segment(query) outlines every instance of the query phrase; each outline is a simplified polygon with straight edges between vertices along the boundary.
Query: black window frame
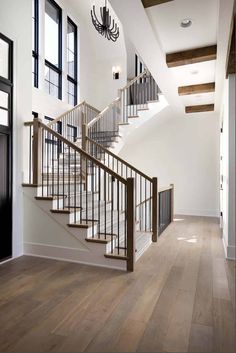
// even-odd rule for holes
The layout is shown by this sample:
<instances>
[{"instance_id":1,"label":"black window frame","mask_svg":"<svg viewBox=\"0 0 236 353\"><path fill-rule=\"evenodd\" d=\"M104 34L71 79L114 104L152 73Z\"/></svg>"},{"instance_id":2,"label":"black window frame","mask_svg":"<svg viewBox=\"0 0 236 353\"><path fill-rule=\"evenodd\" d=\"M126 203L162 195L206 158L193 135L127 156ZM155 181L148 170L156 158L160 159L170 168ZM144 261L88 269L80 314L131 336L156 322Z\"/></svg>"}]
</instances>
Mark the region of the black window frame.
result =
<instances>
[{"instance_id":1,"label":"black window frame","mask_svg":"<svg viewBox=\"0 0 236 353\"><path fill-rule=\"evenodd\" d=\"M73 84L74 86L74 106L76 106L78 102L78 57L78 29L77 25L73 22L69 16L67 18L67 36L68 34L68 24L69 24L74 27L75 31L73 32L75 33L74 37L74 78L69 75L69 71L67 77L67 97L69 103L69 90L68 85L69 87L69 82ZM68 45L68 40L67 42L67 46L66 50L68 51L69 50ZM68 58L67 60L67 69L68 67Z\"/></svg>"},{"instance_id":2,"label":"black window frame","mask_svg":"<svg viewBox=\"0 0 236 353\"><path fill-rule=\"evenodd\" d=\"M62 154L62 142L58 140L59 141L55 141L52 139L50 139L46 137L45 139L45 143L53 145L57 147L58 149L57 151L58 157L61 152ZM57 123L57 133L62 134L62 123L63 122L59 121ZM46 116L44 116L44 119L50 121L50 122L54 120L53 118Z\"/></svg>"},{"instance_id":3,"label":"black window frame","mask_svg":"<svg viewBox=\"0 0 236 353\"><path fill-rule=\"evenodd\" d=\"M45 3L48 2L58 11L59 22L58 27L58 67L46 59L45 60L45 66L47 67L58 74L58 99L62 100L62 10L60 6L53 0L46 0ZM50 85L54 85L52 83L44 78L44 82L45 81L49 82L49 95L50 93ZM45 14L46 16L46 12L45 10Z\"/></svg>"},{"instance_id":4,"label":"black window frame","mask_svg":"<svg viewBox=\"0 0 236 353\"><path fill-rule=\"evenodd\" d=\"M34 72L32 73L34 76L34 87L37 88L38 88L39 84L39 0L33 0L34 2L34 47L32 50L32 55L34 62Z\"/></svg>"}]
</instances>

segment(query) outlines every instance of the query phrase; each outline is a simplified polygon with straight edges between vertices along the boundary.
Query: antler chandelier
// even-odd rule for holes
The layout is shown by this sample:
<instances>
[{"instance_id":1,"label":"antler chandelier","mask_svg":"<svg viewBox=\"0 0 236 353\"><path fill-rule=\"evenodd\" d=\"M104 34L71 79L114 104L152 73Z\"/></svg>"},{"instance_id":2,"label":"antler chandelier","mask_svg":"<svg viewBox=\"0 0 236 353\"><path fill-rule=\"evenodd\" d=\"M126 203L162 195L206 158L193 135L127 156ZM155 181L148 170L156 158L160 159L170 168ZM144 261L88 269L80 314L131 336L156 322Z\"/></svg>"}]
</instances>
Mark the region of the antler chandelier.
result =
<instances>
[{"instance_id":1,"label":"antler chandelier","mask_svg":"<svg viewBox=\"0 0 236 353\"><path fill-rule=\"evenodd\" d=\"M118 39L119 35L119 28L117 24L115 23L114 18L112 21L110 14L109 15L109 10L107 6L107 0L105 0L105 6L100 8L101 19L102 21L100 22L97 17L95 9L95 5L94 5L92 10L91 11L91 16L93 24L96 30L102 35L109 40L111 40L114 42Z\"/></svg>"}]
</instances>

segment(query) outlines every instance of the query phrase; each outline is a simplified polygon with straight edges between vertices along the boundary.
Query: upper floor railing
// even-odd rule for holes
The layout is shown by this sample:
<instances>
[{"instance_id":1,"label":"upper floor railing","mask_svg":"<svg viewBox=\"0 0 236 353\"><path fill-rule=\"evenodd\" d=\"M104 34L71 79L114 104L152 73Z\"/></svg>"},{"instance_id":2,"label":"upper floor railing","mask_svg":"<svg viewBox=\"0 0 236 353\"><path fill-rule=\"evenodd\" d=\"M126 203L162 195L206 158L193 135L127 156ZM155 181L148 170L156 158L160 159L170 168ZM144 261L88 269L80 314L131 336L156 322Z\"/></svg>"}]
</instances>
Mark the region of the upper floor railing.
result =
<instances>
[{"instance_id":1,"label":"upper floor railing","mask_svg":"<svg viewBox=\"0 0 236 353\"><path fill-rule=\"evenodd\" d=\"M139 110L147 109L149 102L158 100L158 94L160 91L152 75L146 70L130 82L123 88L119 92L119 97L87 124L87 131L88 137L98 142L100 142L108 138L117 136L119 131L119 124L128 124L129 117L138 117Z\"/></svg>"},{"instance_id":2,"label":"upper floor railing","mask_svg":"<svg viewBox=\"0 0 236 353\"><path fill-rule=\"evenodd\" d=\"M91 122L99 113L97 109L88 104L88 103L84 101L79 104L70 110L61 115L57 118L51 121L48 125L51 129L59 133L70 141L75 143L77 140L82 138L82 130L83 124L87 124Z\"/></svg>"}]
</instances>

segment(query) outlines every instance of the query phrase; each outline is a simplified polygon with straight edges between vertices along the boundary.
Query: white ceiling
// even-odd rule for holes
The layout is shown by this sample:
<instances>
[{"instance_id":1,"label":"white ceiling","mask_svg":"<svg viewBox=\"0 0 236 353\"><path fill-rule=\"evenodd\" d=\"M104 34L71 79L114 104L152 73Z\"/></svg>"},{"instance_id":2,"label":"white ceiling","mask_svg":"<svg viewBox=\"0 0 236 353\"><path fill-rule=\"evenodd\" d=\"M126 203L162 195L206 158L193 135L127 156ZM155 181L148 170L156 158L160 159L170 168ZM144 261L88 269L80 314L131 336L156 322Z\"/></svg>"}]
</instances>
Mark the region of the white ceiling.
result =
<instances>
[{"instance_id":1,"label":"white ceiling","mask_svg":"<svg viewBox=\"0 0 236 353\"><path fill-rule=\"evenodd\" d=\"M196 103L196 105L202 105L209 104L213 104L215 100L215 93L211 92L213 93L205 93L201 94L189 95L183 96L181 97L183 102L185 106L191 106L193 99Z\"/></svg>"},{"instance_id":2,"label":"white ceiling","mask_svg":"<svg viewBox=\"0 0 236 353\"><path fill-rule=\"evenodd\" d=\"M146 10L151 23L155 31L161 42L164 52L169 53L215 44L217 40L217 32L219 4L218 0L176 0L152 7L151 7ZM182 28L180 25L180 21L187 18L191 19L193 23L190 28Z\"/></svg>"},{"instance_id":3,"label":"white ceiling","mask_svg":"<svg viewBox=\"0 0 236 353\"><path fill-rule=\"evenodd\" d=\"M219 16L219 0L175 0L170 2L148 8L146 11L155 34L159 41L165 54L213 45L217 43L217 36ZM169 69L177 86L185 86L204 83L215 82L216 77L216 61L203 62L196 64L180 66ZM191 95L187 97L181 96L180 99L184 105L212 104L214 101L214 95L210 94L204 94L201 98L197 95ZM192 20L192 26L188 28L181 28L180 21L187 18Z\"/></svg>"},{"instance_id":4,"label":"white ceiling","mask_svg":"<svg viewBox=\"0 0 236 353\"><path fill-rule=\"evenodd\" d=\"M175 67L170 69L175 80L178 86L194 85L199 84L213 82L215 81L215 74L216 62L214 59L213 61L209 61L190 65L187 65Z\"/></svg>"}]
</instances>

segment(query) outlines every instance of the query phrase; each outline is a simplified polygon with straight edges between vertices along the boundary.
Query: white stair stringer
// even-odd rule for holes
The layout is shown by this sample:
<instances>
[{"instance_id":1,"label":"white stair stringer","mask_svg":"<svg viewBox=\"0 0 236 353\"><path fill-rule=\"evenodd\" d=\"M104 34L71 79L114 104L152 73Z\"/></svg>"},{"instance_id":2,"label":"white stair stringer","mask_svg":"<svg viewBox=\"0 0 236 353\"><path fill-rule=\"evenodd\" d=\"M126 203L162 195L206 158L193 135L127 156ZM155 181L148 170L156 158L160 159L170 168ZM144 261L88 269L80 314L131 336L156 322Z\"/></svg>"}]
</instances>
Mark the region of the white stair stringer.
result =
<instances>
[{"instance_id":1,"label":"white stair stringer","mask_svg":"<svg viewBox=\"0 0 236 353\"><path fill-rule=\"evenodd\" d=\"M96 235L97 229L97 225L92 231L92 225L87 228L68 227L71 215L50 212L55 204L55 200L36 200L35 198L38 194L37 187L26 187L23 189L24 199L24 209L27 214L24 224L24 254L28 255L51 258L59 260L75 262L90 265L112 268L122 270L126 270L126 260L108 258L104 255L110 253L111 247L109 240L105 243L96 243L85 240L92 237L92 233Z\"/></svg>"},{"instance_id":2,"label":"white stair stringer","mask_svg":"<svg viewBox=\"0 0 236 353\"><path fill-rule=\"evenodd\" d=\"M111 153L112 152L118 155L128 139L130 134L134 132L135 129L137 129L149 120L151 119L168 106L168 103L164 96L165 95L159 94L159 100L154 102L149 102L148 105L148 109L144 110L138 110L138 116L136 117L129 117L128 120L129 124L125 125L119 125L119 136L118 141L113 144L115 145L110 148Z\"/></svg>"}]
</instances>

